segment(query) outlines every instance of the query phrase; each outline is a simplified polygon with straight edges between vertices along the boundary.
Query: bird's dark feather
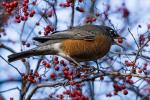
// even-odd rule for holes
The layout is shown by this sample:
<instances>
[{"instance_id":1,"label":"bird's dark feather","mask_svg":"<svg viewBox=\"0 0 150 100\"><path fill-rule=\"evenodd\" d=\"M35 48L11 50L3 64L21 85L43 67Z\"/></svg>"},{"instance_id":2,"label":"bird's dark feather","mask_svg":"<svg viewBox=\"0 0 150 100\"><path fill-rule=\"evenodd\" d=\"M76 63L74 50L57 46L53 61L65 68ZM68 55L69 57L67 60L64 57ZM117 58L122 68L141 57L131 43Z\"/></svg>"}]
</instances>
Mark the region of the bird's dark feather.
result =
<instances>
[{"instance_id":1,"label":"bird's dark feather","mask_svg":"<svg viewBox=\"0 0 150 100\"><path fill-rule=\"evenodd\" d=\"M50 36L34 37L33 40L43 43L49 41L49 40L52 41L50 40L54 41L51 43L56 43L55 40L58 42L61 42L62 40L69 39L73 39L88 40L94 40L96 38L96 34L101 34L105 32L105 30L99 26L97 25L87 25L83 26L75 27L73 28L68 30L55 32L55 33Z\"/></svg>"}]
</instances>

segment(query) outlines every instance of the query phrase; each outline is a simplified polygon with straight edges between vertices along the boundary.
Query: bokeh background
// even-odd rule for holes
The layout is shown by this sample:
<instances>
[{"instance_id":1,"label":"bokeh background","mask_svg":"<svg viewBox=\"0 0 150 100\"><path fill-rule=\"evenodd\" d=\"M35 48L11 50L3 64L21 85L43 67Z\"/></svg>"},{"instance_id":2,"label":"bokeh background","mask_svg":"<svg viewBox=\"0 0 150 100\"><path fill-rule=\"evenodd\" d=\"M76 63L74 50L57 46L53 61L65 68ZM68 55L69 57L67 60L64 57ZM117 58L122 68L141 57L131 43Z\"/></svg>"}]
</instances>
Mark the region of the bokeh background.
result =
<instances>
[{"instance_id":1,"label":"bokeh background","mask_svg":"<svg viewBox=\"0 0 150 100\"><path fill-rule=\"evenodd\" d=\"M23 15L21 8L23 1L18 0L20 8L14 11L11 16L5 12L4 7L0 5L0 51L1 58L0 59L0 94L7 100L14 97L14 100L19 100L20 93L19 93L18 89L21 89L21 78L17 71L9 64L7 62L7 56L13 53L1 46L4 45L18 52L30 49L36 46L34 41L31 39L35 36L44 36L44 30L43 30L46 25L52 25L58 31L69 29L71 25L72 11L71 7L63 7L59 5L66 2L66 0L29 0L29 6L28 10L30 11L34 9L36 12L33 17L28 17L28 21L22 21L19 23L16 22L15 18L17 14ZM94 6L92 6L92 0L83 0L83 2L79 2L79 0L76 0L75 4L74 23L72 26L77 26L87 24L85 20L89 15L96 19L96 21L93 21L92 24L101 25L105 25L109 26L113 28L122 36L126 38L121 45L127 49L124 50L117 46L113 46L110 51L109 54L102 59L98 60L99 64L103 67L103 70L111 71L115 71L127 73L132 69L123 64L125 61L130 59L131 61L135 59L135 55L131 56L125 54L132 54L133 52L137 52L138 49L135 40L139 43L139 39L142 34L145 38L145 41L149 35L148 25L150 24L150 5L150 0L95 0ZM116 77L110 76L105 76L103 80L96 79L93 83L91 82L85 82L82 88L82 92L90 98L91 95L90 90L91 86L94 91L94 99L97 100L141 100L141 98L145 96L149 96L149 80L148 79L133 77L134 84L127 86L128 91L128 95L124 95L123 92L119 92L118 95L112 95L111 97L105 96L109 93L112 93L114 89L113 86L114 83L123 84L123 81ZM63 87L52 88L41 88L33 95L33 99L41 98L47 98L50 93L54 93L58 94L63 92L66 89ZM137 72L146 63L148 64L145 72L136 74L143 74L141 75L149 74L149 67L150 59L140 58L136 61L137 67ZM57 21L55 15L52 15L52 17L44 18L41 14L50 10L54 8L49 5L55 2L57 2L54 6L57 16ZM26 68L22 61L16 61L11 64L19 69L20 72L25 73ZM38 57L32 57L27 60L33 70L35 69L38 61ZM148 43L144 48L142 52L146 57L150 57L150 48ZM38 71L41 75L45 69L42 66ZM36 1L36 5L32 5L32 1ZM96 66L92 61L87 64L90 64ZM32 91L33 84L30 88L28 92ZM22 41L25 41L26 45L22 45ZM6 0L0 0L2 5L2 1L11 2ZM38 21L41 25L37 26L36 25ZM82 8L78 11L76 7ZM49 70L47 77L52 70ZM4 91L8 89L12 89L8 91ZM49 59L53 58L48 56ZM129 29L131 32L130 34ZM50 35L51 33L47 34Z\"/></svg>"}]
</instances>

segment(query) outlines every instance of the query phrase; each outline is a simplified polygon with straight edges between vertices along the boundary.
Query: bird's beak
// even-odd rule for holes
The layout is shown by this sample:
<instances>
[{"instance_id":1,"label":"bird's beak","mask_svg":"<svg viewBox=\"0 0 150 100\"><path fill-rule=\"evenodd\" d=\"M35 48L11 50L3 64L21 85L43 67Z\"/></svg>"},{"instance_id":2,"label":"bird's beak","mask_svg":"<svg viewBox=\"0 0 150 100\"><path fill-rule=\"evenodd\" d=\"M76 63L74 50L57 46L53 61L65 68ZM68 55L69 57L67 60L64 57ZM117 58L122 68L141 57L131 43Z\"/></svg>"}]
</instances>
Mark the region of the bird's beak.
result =
<instances>
[{"instance_id":1,"label":"bird's beak","mask_svg":"<svg viewBox=\"0 0 150 100\"><path fill-rule=\"evenodd\" d=\"M119 35L118 34L115 38L114 36L114 39L121 39L126 40L126 38Z\"/></svg>"}]
</instances>

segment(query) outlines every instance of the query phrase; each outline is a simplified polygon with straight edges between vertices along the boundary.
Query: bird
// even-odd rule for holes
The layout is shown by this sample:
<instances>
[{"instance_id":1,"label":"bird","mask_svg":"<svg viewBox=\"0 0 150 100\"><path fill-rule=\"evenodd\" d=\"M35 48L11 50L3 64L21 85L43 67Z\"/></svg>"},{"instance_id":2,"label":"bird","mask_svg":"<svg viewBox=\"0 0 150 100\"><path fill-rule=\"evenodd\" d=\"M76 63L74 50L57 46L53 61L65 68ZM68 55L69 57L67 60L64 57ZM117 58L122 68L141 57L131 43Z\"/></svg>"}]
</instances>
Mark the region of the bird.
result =
<instances>
[{"instance_id":1,"label":"bird","mask_svg":"<svg viewBox=\"0 0 150 100\"><path fill-rule=\"evenodd\" d=\"M8 56L8 62L11 62L25 58L32 57L32 56L49 55L57 55L62 57L68 60L75 62L76 62L94 61L105 56L109 51L111 47L114 43L114 39L120 38L121 37L115 30L108 26L100 25L84 25L82 26L78 26L62 31L57 31L53 33L49 36L34 37L33 40L38 42L39 44L38 46L32 49L18 53L15 53Z\"/></svg>"}]
</instances>

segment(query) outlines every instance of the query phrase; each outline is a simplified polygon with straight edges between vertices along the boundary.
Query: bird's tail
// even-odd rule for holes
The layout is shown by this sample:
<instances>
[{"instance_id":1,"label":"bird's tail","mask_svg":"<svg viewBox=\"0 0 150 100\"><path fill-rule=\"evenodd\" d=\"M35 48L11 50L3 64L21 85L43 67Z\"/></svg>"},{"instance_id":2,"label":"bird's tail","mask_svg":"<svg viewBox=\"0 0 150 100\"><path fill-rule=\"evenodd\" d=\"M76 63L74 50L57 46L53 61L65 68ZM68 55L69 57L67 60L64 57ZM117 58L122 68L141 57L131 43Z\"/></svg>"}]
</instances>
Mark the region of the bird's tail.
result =
<instances>
[{"instance_id":1,"label":"bird's tail","mask_svg":"<svg viewBox=\"0 0 150 100\"><path fill-rule=\"evenodd\" d=\"M12 54L8 56L8 61L11 62L21 59L33 56L45 55L52 54L56 54L56 52L55 51L51 51L51 49L49 48L36 48L38 49L33 49L26 51L25 51L18 53Z\"/></svg>"}]
</instances>

